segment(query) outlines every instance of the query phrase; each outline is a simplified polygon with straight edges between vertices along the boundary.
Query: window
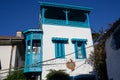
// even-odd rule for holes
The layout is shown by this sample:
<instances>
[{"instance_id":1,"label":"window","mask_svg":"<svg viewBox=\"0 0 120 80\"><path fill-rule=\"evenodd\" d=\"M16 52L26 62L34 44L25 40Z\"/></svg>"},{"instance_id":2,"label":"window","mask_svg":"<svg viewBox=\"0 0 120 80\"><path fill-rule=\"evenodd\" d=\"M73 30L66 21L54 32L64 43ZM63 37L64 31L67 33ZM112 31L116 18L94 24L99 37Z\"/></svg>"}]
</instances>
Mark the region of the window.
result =
<instances>
[{"instance_id":1,"label":"window","mask_svg":"<svg viewBox=\"0 0 120 80\"><path fill-rule=\"evenodd\" d=\"M85 59L86 57L86 52L85 45L87 41L86 39L77 39L73 38L72 41L73 45L74 43L75 55L76 59Z\"/></svg>"},{"instance_id":2,"label":"window","mask_svg":"<svg viewBox=\"0 0 120 80\"><path fill-rule=\"evenodd\" d=\"M82 58L83 57L81 48L81 44L78 44L77 46L77 50L75 51L78 51L77 55L78 53L78 58Z\"/></svg>"},{"instance_id":3,"label":"window","mask_svg":"<svg viewBox=\"0 0 120 80\"><path fill-rule=\"evenodd\" d=\"M34 54L39 53L40 53L40 48L41 44L40 46L40 40L33 40L33 42L32 46L33 52Z\"/></svg>"},{"instance_id":4,"label":"window","mask_svg":"<svg viewBox=\"0 0 120 80\"><path fill-rule=\"evenodd\" d=\"M27 51L29 55L31 50L32 50L32 53L40 53L40 47L41 47L40 43L41 45L40 40L32 40L32 48L31 45L30 40L28 40L27 43L28 47L27 45Z\"/></svg>"},{"instance_id":5,"label":"window","mask_svg":"<svg viewBox=\"0 0 120 80\"><path fill-rule=\"evenodd\" d=\"M55 58L65 58L65 45L64 44L68 43L68 39L66 38L52 38L52 42L54 43L55 47Z\"/></svg>"}]
</instances>

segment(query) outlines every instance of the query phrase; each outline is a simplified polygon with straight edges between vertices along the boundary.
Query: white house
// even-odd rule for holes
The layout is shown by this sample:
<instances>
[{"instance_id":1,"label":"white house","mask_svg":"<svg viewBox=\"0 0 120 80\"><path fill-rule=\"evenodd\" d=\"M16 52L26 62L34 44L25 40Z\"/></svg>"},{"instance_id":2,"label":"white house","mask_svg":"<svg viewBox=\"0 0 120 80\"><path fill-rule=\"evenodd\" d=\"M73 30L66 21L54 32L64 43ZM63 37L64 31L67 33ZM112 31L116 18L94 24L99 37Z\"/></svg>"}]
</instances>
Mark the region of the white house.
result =
<instances>
[{"instance_id":1,"label":"white house","mask_svg":"<svg viewBox=\"0 0 120 80\"><path fill-rule=\"evenodd\" d=\"M17 36L0 36L0 62L1 60L0 68L1 66L0 73L0 80L2 80L6 78L8 74L10 74L12 70L13 70L21 66L22 68L23 64L23 57L21 57L25 54L23 50L24 50L23 47L23 37L20 37L19 35L20 32L17 32L18 34Z\"/></svg>"},{"instance_id":2,"label":"white house","mask_svg":"<svg viewBox=\"0 0 120 80\"><path fill-rule=\"evenodd\" d=\"M107 69L108 79L111 80L119 80L120 78L120 69L119 71L120 66L119 61L120 63L120 19L118 20L115 22L114 22L110 28L110 29L107 30L103 36L102 36L100 41L105 41L105 45L106 55L106 59Z\"/></svg>"},{"instance_id":3,"label":"white house","mask_svg":"<svg viewBox=\"0 0 120 80\"><path fill-rule=\"evenodd\" d=\"M91 34L89 19L89 14L91 10L91 8L83 7L79 6L75 6L59 4L50 3L44 2L40 2L40 13L41 25L40 29L29 29L23 32L25 37L26 45L26 50L25 65L24 72L28 75L40 75L42 80L45 80L47 75L51 69L60 70L64 70L71 76L73 80L79 79L86 78L86 80L89 78L91 80L95 79L95 75L91 72L93 72L93 67L86 61L93 50L92 44L93 45ZM42 66L41 64L42 62Z\"/></svg>"}]
</instances>

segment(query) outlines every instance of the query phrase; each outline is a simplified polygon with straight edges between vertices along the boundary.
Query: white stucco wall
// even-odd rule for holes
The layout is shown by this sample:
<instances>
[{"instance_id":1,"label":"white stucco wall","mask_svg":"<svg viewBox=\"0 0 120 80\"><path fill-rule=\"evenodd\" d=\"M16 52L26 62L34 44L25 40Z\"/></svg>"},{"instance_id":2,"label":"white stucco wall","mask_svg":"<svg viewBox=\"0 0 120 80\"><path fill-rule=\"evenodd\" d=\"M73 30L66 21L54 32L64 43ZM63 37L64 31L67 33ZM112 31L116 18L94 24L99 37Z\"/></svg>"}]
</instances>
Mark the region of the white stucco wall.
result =
<instances>
[{"instance_id":1,"label":"white stucco wall","mask_svg":"<svg viewBox=\"0 0 120 80\"><path fill-rule=\"evenodd\" d=\"M114 50L112 49L110 44L111 42L112 37L111 39L111 37L107 39L105 44L106 46L106 53L107 59L106 57L107 66L108 78L112 80L112 79L115 80L120 80L120 69L119 71L120 67L120 63L119 65L120 61L120 49L118 50Z\"/></svg>"},{"instance_id":2,"label":"white stucco wall","mask_svg":"<svg viewBox=\"0 0 120 80\"><path fill-rule=\"evenodd\" d=\"M44 79L46 75L49 71L50 69L54 69L58 70L60 69L67 70L65 71L71 75L69 76L74 76L82 74L88 74L93 70L92 66L86 63L85 64L85 59L79 60L81 59L75 59L75 53L73 53L74 51L74 45L71 41L72 38L86 39L88 40L87 43L86 47L88 47L90 48L88 48L86 50L87 59L88 58L90 53L93 51L93 47L89 47L90 46L93 45L92 40L90 28L82 28L63 26L47 25L43 24L45 25L42 25L43 29L43 61L44 61L55 58L55 47L53 42L52 44L52 37L67 38L69 39L68 44L65 44L65 55L72 53L72 55L66 56L65 59L57 59L42 63L45 64L55 64L56 62L57 65L43 65L42 76L43 80ZM72 71L67 68L66 69L66 64L69 59L72 59L76 64L75 70L73 71ZM65 64L57 64L57 63L63 63Z\"/></svg>"},{"instance_id":3,"label":"white stucco wall","mask_svg":"<svg viewBox=\"0 0 120 80\"><path fill-rule=\"evenodd\" d=\"M9 69L10 59L12 46L0 46L0 57L2 68L3 71L0 71L0 73L2 73L4 74L0 74L1 77L4 77L0 79L1 80L8 75L7 74L7 73L3 73L5 72L10 70L3 70L5 69ZM16 45L13 50L12 63L12 69L14 67L15 61Z\"/></svg>"}]
</instances>

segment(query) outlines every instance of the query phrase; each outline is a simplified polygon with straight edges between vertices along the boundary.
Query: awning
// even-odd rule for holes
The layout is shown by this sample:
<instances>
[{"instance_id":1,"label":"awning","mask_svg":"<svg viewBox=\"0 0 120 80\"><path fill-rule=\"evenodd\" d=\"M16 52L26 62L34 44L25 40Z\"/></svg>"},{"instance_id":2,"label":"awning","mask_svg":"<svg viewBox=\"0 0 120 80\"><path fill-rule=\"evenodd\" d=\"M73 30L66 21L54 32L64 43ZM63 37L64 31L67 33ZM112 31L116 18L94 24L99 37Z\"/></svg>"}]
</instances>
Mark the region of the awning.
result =
<instances>
[{"instance_id":1,"label":"awning","mask_svg":"<svg viewBox=\"0 0 120 80\"><path fill-rule=\"evenodd\" d=\"M53 37L52 40L53 42L57 42L68 43L68 38L63 38Z\"/></svg>"}]
</instances>

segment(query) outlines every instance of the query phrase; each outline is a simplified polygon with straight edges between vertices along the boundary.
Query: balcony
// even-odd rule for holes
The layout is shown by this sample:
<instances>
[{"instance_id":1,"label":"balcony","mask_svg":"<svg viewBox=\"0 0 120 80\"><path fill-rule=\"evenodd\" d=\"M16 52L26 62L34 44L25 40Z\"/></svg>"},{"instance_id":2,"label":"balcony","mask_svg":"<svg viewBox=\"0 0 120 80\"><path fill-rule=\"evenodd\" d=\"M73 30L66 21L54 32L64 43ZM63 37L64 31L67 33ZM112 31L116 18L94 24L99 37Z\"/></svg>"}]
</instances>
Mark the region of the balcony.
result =
<instances>
[{"instance_id":1,"label":"balcony","mask_svg":"<svg viewBox=\"0 0 120 80\"><path fill-rule=\"evenodd\" d=\"M89 28L89 23L87 21L83 22L77 21L69 21L63 20L51 19L45 18L44 22L42 23L45 24L58 25L69 26L74 27L78 27Z\"/></svg>"}]
</instances>

